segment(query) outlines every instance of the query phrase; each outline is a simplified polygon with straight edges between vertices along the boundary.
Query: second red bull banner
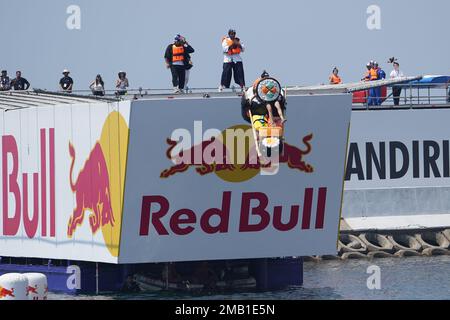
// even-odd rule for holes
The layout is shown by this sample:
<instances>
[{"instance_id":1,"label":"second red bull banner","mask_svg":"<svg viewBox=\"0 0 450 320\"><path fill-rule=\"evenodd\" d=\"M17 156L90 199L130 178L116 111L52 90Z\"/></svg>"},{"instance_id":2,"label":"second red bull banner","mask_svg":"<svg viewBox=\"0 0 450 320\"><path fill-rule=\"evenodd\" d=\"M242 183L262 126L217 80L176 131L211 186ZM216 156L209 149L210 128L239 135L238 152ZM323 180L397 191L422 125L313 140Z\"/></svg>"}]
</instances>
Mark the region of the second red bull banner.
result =
<instances>
[{"instance_id":1,"label":"second red bull banner","mask_svg":"<svg viewBox=\"0 0 450 320\"><path fill-rule=\"evenodd\" d=\"M181 261L294 256L335 253L340 213L346 152L351 108L351 97L346 95L328 95L324 96L289 96L284 142L281 152L272 156L270 162L257 156L251 127L240 116L240 103L237 97L137 101L132 103L130 122L130 141L128 153L124 213L119 263Z\"/></svg>"},{"instance_id":2,"label":"second red bull banner","mask_svg":"<svg viewBox=\"0 0 450 320\"><path fill-rule=\"evenodd\" d=\"M0 112L1 150L1 181L0 256L77 260L114 263L133 263L294 256L335 253L338 231L351 103L349 95L293 96L288 97L287 121L281 147L262 157L257 155L252 127L241 118L239 97L197 98L180 96L173 99L151 98L134 101L80 103L69 105L31 107L11 112Z\"/></svg>"}]
</instances>

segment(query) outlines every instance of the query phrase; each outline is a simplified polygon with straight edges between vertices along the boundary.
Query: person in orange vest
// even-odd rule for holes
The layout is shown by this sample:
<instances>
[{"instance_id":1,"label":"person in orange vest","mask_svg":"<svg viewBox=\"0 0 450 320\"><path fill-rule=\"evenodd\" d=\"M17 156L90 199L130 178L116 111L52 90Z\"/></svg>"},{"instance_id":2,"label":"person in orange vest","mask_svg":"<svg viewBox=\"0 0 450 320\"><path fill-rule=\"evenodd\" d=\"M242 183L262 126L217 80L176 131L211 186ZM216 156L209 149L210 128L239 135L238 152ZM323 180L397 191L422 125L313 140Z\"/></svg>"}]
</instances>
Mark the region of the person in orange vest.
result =
<instances>
[{"instance_id":1,"label":"person in orange vest","mask_svg":"<svg viewBox=\"0 0 450 320\"><path fill-rule=\"evenodd\" d=\"M381 95L381 90L378 89L380 88L370 88L369 90L368 105L370 106L374 105L378 105L379 97L380 93ZM369 72L369 81L375 81L379 80L378 69L378 64L375 62L373 62L372 66Z\"/></svg>"},{"instance_id":2,"label":"person in orange vest","mask_svg":"<svg viewBox=\"0 0 450 320\"><path fill-rule=\"evenodd\" d=\"M338 67L334 67L334 68L330 77L329 76L330 84L334 85L342 83L342 81L338 74L339 72L337 68Z\"/></svg>"},{"instance_id":3,"label":"person in orange vest","mask_svg":"<svg viewBox=\"0 0 450 320\"><path fill-rule=\"evenodd\" d=\"M369 61L366 66L367 70L364 76L361 80L362 81L370 81L370 71L372 67L372 65Z\"/></svg>"},{"instance_id":4,"label":"person in orange vest","mask_svg":"<svg viewBox=\"0 0 450 320\"><path fill-rule=\"evenodd\" d=\"M167 46L164 56L167 68L170 68L172 76L172 81L174 93L180 93L183 91L185 83L186 67L186 62L190 54L194 52L194 50L187 42L185 38L178 34L174 39L174 43Z\"/></svg>"},{"instance_id":5,"label":"person in orange vest","mask_svg":"<svg viewBox=\"0 0 450 320\"><path fill-rule=\"evenodd\" d=\"M234 79L235 83L241 87L241 90L244 90L245 84L244 72L243 63L241 55L245 50L244 46L241 42L239 38L236 37L236 30L230 29L228 33L228 37L222 37L222 47L224 56L223 65L223 69L221 79L221 84L218 91L221 91L225 88L229 88L231 83L232 74L234 74Z\"/></svg>"}]
</instances>

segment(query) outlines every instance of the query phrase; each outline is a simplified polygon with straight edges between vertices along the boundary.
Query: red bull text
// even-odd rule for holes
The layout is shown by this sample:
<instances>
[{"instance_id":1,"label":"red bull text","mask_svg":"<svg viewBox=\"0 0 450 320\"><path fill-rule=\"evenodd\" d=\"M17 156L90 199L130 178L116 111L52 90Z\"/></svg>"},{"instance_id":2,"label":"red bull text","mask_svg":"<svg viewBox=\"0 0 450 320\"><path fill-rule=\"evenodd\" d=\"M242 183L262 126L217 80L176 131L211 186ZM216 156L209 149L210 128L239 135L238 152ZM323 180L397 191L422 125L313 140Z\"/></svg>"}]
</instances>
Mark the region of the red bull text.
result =
<instances>
[{"instance_id":1,"label":"red bull text","mask_svg":"<svg viewBox=\"0 0 450 320\"><path fill-rule=\"evenodd\" d=\"M271 226L278 231L285 232L296 229L301 230L324 229L327 188L321 187L317 191L317 201L315 221L315 225L311 228L314 188L308 188L304 189L303 204L293 204L289 208L279 205L269 208L269 198L264 192L244 192L239 196L240 206L238 232L261 232ZM143 196L142 204L139 236L147 236L152 232L162 236L172 234L183 236L190 234L196 231L208 234L229 233L232 197L232 191L227 191L222 193L222 202L219 207L208 209L201 214L187 208L183 208L170 213L170 202L166 197L159 195ZM213 216L219 217L220 223L213 225L209 222ZM290 216L287 223L284 216L282 220L283 211L288 211ZM302 208L302 213L300 219L300 208ZM153 210L156 206L160 210ZM260 221L255 224L254 219ZM170 219L164 218L170 215ZM163 218L168 223L164 223Z\"/></svg>"},{"instance_id":2,"label":"red bull text","mask_svg":"<svg viewBox=\"0 0 450 320\"><path fill-rule=\"evenodd\" d=\"M22 177L18 176L20 159L16 139L13 135L6 135L2 136L2 178L3 192L2 196L3 204L3 236L17 236L22 222L26 234L30 239L36 236L40 218L41 225L40 232L42 237L55 237L55 135L54 128L40 130L40 172L28 173L22 171ZM29 216L28 201L28 195L29 189L28 185L29 175L33 177L33 181L32 185L33 191L33 208L32 217ZM14 213L9 212L11 199L13 199ZM47 200L47 192L49 192L49 204ZM39 196L40 194L41 205L39 209ZM19 185L19 179L21 179L22 189ZM47 148L47 130L48 132L48 151ZM49 159L47 159L47 150L49 155ZM47 210L49 210L49 218L47 215Z\"/></svg>"}]
</instances>

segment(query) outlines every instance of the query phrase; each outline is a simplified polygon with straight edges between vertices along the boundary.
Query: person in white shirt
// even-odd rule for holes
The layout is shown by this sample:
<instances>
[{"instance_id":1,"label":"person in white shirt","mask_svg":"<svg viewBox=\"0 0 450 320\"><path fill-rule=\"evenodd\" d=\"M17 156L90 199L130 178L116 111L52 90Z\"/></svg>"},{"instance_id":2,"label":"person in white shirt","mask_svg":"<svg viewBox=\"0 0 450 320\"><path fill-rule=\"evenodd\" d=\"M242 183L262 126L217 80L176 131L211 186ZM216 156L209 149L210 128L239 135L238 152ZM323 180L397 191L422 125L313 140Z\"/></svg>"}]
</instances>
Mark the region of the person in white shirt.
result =
<instances>
[{"instance_id":1,"label":"person in white shirt","mask_svg":"<svg viewBox=\"0 0 450 320\"><path fill-rule=\"evenodd\" d=\"M390 79L399 79L404 77L404 76L403 72L399 69L399 63L395 61L393 64L394 69L390 74ZM392 89L393 97L395 106L398 106L400 101L400 96L402 89L400 86L393 86Z\"/></svg>"},{"instance_id":2,"label":"person in white shirt","mask_svg":"<svg viewBox=\"0 0 450 320\"><path fill-rule=\"evenodd\" d=\"M118 74L118 78L116 81L116 86L117 92L116 90L116 95L126 95L127 93L127 89L129 86L129 82L127 77L126 76L126 72L122 71L121 70Z\"/></svg>"},{"instance_id":3,"label":"person in white shirt","mask_svg":"<svg viewBox=\"0 0 450 320\"><path fill-rule=\"evenodd\" d=\"M92 91L93 95L98 96L104 96L105 94L105 92L104 83L100 74L99 73L96 77L96 78L89 86Z\"/></svg>"},{"instance_id":4,"label":"person in white shirt","mask_svg":"<svg viewBox=\"0 0 450 320\"><path fill-rule=\"evenodd\" d=\"M234 74L234 80L241 88L243 90L245 86L245 82L243 64L241 55L245 50L244 46L241 42L239 38L236 37L236 30L230 29L228 33L228 37L223 37L222 42L223 56L224 54L223 70L221 78L221 84L218 91L221 91L225 88L229 88L231 83L232 74Z\"/></svg>"}]
</instances>

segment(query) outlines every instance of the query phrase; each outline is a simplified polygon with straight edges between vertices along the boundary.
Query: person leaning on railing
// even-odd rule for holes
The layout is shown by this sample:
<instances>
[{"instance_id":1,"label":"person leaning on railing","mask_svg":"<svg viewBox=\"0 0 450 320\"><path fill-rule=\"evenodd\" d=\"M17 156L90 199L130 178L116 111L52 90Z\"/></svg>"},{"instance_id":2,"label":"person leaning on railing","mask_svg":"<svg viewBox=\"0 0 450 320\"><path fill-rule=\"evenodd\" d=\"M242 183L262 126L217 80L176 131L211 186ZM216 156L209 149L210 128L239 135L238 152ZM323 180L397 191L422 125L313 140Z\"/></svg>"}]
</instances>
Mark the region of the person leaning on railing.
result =
<instances>
[{"instance_id":1,"label":"person leaning on railing","mask_svg":"<svg viewBox=\"0 0 450 320\"><path fill-rule=\"evenodd\" d=\"M19 91L24 90L28 90L30 86L30 84L26 79L21 76L21 71L17 71L16 74L16 78L11 81L11 86L14 90Z\"/></svg>"},{"instance_id":2,"label":"person leaning on railing","mask_svg":"<svg viewBox=\"0 0 450 320\"><path fill-rule=\"evenodd\" d=\"M393 62L393 69L390 74L390 79L399 79L404 77L404 76L403 72L399 69L399 63L397 62ZM401 86L395 86L395 84L392 88L393 99L394 101L394 105L397 106L399 105L400 97L401 92L402 90Z\"/></svg>"},{"instance_id":3,"label":"person leaning on railing","mask_svg":"<svg viewBox=\"0 0 450 320\"><path fill-rule=\"evenodd\" d=\"M67 93L71 93L73 89L73 85L74 83L73 79L69 76L70 72L68 69L64 69L63 72L64 77L61 78L59 84L62 91Z\"/></svg>"},{"instance_id":4,"label":"person leaning on railing","mask_svg":"<svg viewBox=\"0 0 450 320\"><path fill-rule=\"evenodd\" d=\"M92 91L93 95L98 96L103 96L105 95L104 82L100 74L99 73L96 77L96 78L89 86Z\"/></svg>"},{"instance_id":5,"label":"person leaning on railing","mask_svg":"<svg viewBox=\"0 0 450 320\"><path fill-rule=\"evenodd\" d=\"M127 93L127 89L129 86L129 82L126 76L126 72L122 71L119 71L118 75L118 79L116 81L116 86L117 92L116 90L116 95L124 95Z\"/></svg>"},{"instance_id":6,"label":"person leaning on railing","mask_svg":"<svg viewBox=\"0 0 450 320\"><path fill-rule=\"evenodd\" d=\"M330 77L329 76L329 80L330 84L335 85L342 83L342 81L338 74L339 72L337 68L338 67L334 67L334 68Z\"/></svg>"}]
</instances>

